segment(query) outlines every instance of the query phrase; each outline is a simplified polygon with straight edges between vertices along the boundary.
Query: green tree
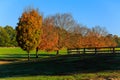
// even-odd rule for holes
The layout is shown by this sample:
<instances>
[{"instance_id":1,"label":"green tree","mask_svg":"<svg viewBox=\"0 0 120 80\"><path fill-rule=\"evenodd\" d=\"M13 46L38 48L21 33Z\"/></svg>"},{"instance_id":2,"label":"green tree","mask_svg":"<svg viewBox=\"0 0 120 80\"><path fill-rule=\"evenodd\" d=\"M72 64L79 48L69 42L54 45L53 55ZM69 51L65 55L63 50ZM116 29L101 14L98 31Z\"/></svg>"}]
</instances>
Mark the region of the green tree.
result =
<instances>
[{"instance_id":1,"label":"green tree","mask_svg":"<svg viewBox=\"0 0 120 80\"><path fill-rule=\"evenodd\" d=\"M0 46L3 47L8 47L9 46L9 42L10 42L9 36L6 31L3 27L0 27Z\"/></svg>"},{"instance_id":2,"label":"green tree","mask_svg":"<svg viewBox=\"0 0 120 80\"><path fill-rule=\"evenodd\" d=\"M4 27L4 28L6 31L9 37L10 43L9 41L10 46L17 46L16 35L16 31L17 30L13 29L13 27L7 25L7 26Z\"/></svg>"},{"instance_id":3,"label":"green tree","mask_svg":"<svg viewBox=\"0 0 120 80\"><path fill-rule=\"evenodd\" d=\"M33 50L34 49L39 45L40 41L40 37L42 32L41 28L42 24L42 17L39 13L38 10L32 9L28 8L30 9L28 9L25 11L23 13L21 17L20 19L19 17L19 21L16 28L17 35L16 37L18 44L23 50L27 51L28 55L28 61L30 58L30 50Z\"/></svg>"}]
</instances>

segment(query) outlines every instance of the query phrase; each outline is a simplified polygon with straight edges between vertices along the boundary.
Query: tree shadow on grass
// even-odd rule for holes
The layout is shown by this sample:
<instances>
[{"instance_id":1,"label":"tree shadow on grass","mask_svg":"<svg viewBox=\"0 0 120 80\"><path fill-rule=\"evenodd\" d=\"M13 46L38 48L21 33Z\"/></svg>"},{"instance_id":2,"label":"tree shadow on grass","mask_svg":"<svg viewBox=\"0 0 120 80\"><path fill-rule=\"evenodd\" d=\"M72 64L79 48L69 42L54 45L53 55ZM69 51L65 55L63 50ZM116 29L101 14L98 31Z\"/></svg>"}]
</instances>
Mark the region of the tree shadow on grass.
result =
<instances>
[{"instance_id":1,"label":"tree shadow on grass","mask_svg":"<svg viewBox=\"0 0 120 80\"><path fill-rule=\"evenodd\" d=\"M109 70L108 71L116 70L120 70L120 54L74 54L72 55L66 55L46 58L42 60L43 59L32 60L28 62L28 61L17 62L8 64L0 65L0 78L9 77L22 76L26 76L43 75L68 75L76 73L89 73L103 71Z\"/></svg>"},{"instance_id":2,"label":"tree shadow on grass","mask_svg":"<svg viewBox=\"0 0 120 80\"><path fill-rule=\"evenodd\" d=\"M19 61L23 59L26 59L27 61L28 55L29 54L3 54L1 55L0 56L0 61ZM39 54L39 57L40 59L48 57L53 57L57 55L54 54ZM30 58L33 59L37 58L36 57L36 54L30 54Z\"/></svg>"},{"instance_id":3,"label":"tree shadow on grass","mask_svg":"<svg viewBox=\"0 0 120 80\"><path fill-rule=\"evenodd\" d=\"M0 58L2 57L7 58L23 58L28 56L28 54L2 54ZM56 56L56 54L39 54L39 57L43 57L50 56L48 57ZM30 54L30 56L31 58L36 57L36 54Z\"/></svg>"}]
</instances>

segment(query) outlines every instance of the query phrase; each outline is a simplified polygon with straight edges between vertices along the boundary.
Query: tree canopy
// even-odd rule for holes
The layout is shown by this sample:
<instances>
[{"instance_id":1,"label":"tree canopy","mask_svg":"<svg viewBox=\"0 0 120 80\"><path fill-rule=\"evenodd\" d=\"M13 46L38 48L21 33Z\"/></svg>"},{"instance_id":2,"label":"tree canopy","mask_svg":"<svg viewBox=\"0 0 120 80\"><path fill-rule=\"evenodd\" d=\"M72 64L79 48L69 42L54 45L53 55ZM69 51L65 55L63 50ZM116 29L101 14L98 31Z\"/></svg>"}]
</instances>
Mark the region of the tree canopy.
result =
<instances>
[{"instance_id":1,"label":"tree canopy","mask_svg":"<svg viewBox=\"0 0 120 80\"><path fill-rule=\"evenodd\" d=\"M32 50L36 48L40 42L40 40L41 42L40 37L42 33L41 27L42 25L42 17L39 13L38 10L33 9L29 8L25 11L24 11L22 15L19 19L19 21L16 28L17 34L16 38L17 38L18 45L24 50L28 52L28 61L29 59L29 54L30 50Z\"/></svg>"},{"instance_id":2,"label":"tree canopy","mask_svg":"<svg viewBox=\"0 0 120 80\"><path fill-rule=\"evenodd\" d=\"M8 26L8 25L4 27L0 26L0 47L16 47L17 46L16 37L16 33L15 28L14 30L12 26Z\"/></svg>"}]
</instances>

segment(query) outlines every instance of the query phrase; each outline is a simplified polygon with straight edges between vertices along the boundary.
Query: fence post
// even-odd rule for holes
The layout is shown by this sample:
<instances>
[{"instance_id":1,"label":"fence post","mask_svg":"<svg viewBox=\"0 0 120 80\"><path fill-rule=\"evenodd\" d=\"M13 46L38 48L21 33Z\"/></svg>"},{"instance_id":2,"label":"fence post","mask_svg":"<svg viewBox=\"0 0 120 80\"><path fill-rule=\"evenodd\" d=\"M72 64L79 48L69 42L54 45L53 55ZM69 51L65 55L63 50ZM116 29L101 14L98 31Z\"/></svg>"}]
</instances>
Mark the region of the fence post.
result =
<instances>
[{"instance_id":1,"label":"fence post","mask_svg":"<svg viewBox=\"0 0 120 80\"><path fill-rule=\"evenodd\" d=\"M79 48L75 48L77 49L77 53L80 54Z\"/></svg>"},{"instance_id":2,"label":"fence post","mask_svg":"<svg viewBox=\"0 0 120 80\"><path fill-rule=\"evenodd\" d=\"M85 55L85 48L83 48L83 52Z\"/></svg>"},{"instance_id":3,"label":"fence post","mask_svg":"<svg viewBox=\"0 0 120 80\"><path fill-rule=\"evenodd\" d=\"M70 54L69 48L68 50L67 48L67 53Z\"/></svg>"},{"instance_id":4,"label":"fence post","mask_svg":"<svg viewBox=\"0 0 120 80\"><path fill-rule=\"evenodd\" d=\"M97 48L95 48L95 54L97 54Z\"/></svg>"},{"instance_id":5,"label":"fence post","mask_svg":"<svg viewBox=\"0 0 120 80\"><path fill-rule=\"evenodd\" d=\"M113 46L113 55L115 52L115 48Z\"/></svg>"}]
</instances>

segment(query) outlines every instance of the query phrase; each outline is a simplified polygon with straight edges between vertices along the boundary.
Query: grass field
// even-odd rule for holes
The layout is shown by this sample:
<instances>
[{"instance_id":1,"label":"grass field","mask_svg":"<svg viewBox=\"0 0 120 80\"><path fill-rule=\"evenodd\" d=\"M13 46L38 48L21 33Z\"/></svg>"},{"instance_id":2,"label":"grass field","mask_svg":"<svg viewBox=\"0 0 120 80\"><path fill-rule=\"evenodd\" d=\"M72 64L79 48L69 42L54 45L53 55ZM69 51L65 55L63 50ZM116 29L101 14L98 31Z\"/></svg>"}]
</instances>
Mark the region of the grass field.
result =
<instances>
[{"instance_id":1,"label":"grass field","mask_svg":"<svg viewBox=\"0 0 120 80\"><path fill-rule=\"evenodd\" d=\"M22 49L18 47L14 48L8 48L6 47L2 48L1 46L0 51L0 60L8 60L6 61L11 60L24 60L22 59L27 60L27 56L28 56L27 52L22 50ZM54 51L50 52L42 51L39 50L38 55L39 53L39 57L40 59L43 58L49 57L56 56L56 52ZM30 55L31 59L34 59L36 55L35 54L35 50L34 50L30 52ZM65 55L67 53L65 49L61 50L60 49L60 54L63 55Z\"/></svg>"},{"instance_id":2,"label":"grass field","mask_svg":"<svg viewBox=\"0 0 120 80\"><path fill-rule=\"evenodd\" d=\"M43 51L39 51L39 58L37 59L33 58L35 57L35 51L32 51L31 54L31 61L28 62L27 59L27 53L23 51L19 48L0 48L0 61L8 61L11 63L0 64L0 80L92 80L120 80L120 54L76 54L66 55L66 51L65 50L61 50L61 55L56 56L55 53L56 52L50 52L48 53Z\"/></svg>"}]
</instances>

